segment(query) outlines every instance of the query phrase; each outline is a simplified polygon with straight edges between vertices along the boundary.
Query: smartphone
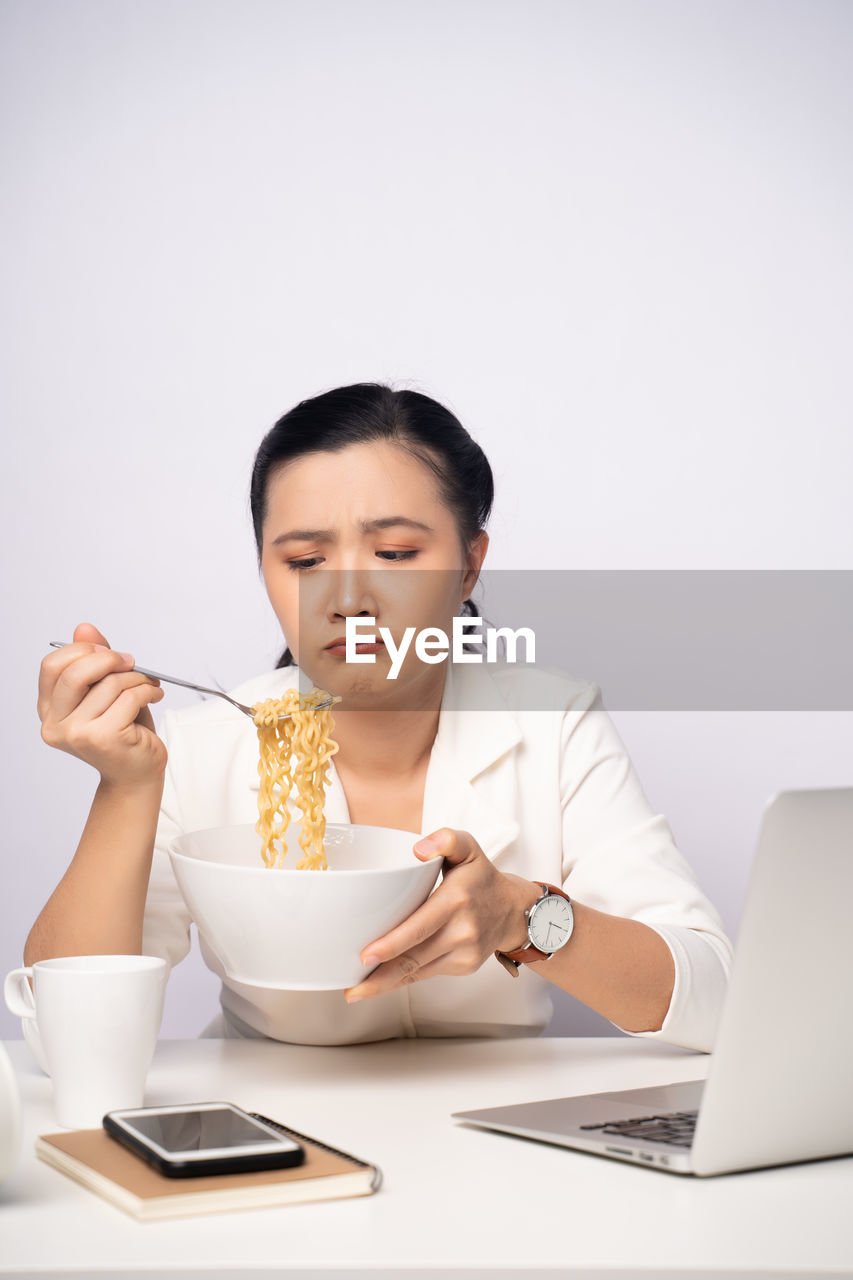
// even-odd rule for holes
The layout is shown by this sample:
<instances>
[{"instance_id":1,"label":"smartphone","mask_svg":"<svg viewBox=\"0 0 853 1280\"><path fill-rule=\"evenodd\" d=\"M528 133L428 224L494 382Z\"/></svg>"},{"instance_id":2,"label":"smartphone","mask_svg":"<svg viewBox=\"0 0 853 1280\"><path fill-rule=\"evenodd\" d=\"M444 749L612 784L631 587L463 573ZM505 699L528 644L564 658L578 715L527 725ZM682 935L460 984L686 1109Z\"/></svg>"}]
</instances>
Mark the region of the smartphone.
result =
<instances>
[{"instance_id":1,"label":"smartphone","mask_svg":"<svg viewBox=\"0 0 853 1280\"><path fill-rule=\"evenodd\" d=\"M167 1177L191 1177L283 1168L302 1164L305 1157L304 1149L286 1134L230 1103L212 1102L111 1111L103 1117L103 1126L108 1133Z\"/></svg>"}]
</instances>

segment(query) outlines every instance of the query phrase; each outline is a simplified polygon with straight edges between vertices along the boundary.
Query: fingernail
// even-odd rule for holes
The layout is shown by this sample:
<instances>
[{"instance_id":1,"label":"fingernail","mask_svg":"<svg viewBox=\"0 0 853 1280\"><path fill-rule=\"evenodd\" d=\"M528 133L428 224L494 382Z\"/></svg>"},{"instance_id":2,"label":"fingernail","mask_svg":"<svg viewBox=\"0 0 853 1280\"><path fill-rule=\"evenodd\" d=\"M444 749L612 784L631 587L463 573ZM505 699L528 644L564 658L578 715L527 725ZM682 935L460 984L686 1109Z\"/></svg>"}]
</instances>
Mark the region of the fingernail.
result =
<instances>
[{"instance_id":1,"label":"fingernail","mask_svg":"<svg viewBox=\"0 0 853 1280\"><path fill-rule=\"evenodd\" d=\"M362 997L358 995L347 994L345 997L347 1003L350 1004L356 1003L362 999Z\"/></svg>"},{"instance_id":2,"label":"fingernail","mask_svg":"<svg viewBox=\"0 0 853 1280\"><path fill-rule=\"evenodd\" d=\"M438 850L440 842L436 837L432 836L421 838L414 846L415 851L423 853L431 853Z\"/></svg>"},{"instance_id":3,"label":"fingernail","mask_svg":"<svg viewBox=\"0 0 853 1280\"><path fill-rule=\"evenodd\" d=\"M379 962L379 957L373 953L369 953L362 958L362 964L366 967L378 964Z\"/></svg>"},{"instance_id":4,"label":"fingernail","mask_svg":"<svg viewBox=\"0 0 853 1280\"><path fill-rule=\"evenodd\" d=\"M122 659L131 666L135 665L135 660L132 654L126 653L121 653Z\"/></svg>"}]
</instances>

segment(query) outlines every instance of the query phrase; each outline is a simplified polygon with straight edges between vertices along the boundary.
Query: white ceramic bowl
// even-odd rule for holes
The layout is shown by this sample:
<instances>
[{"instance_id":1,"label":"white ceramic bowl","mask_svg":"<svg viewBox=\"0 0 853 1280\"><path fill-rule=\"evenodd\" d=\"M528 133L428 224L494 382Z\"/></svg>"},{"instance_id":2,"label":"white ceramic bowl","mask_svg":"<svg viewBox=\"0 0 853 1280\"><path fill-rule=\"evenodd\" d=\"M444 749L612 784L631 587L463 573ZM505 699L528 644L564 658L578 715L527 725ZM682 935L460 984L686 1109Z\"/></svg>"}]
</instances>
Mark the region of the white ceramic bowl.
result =
<instances>
[{"instance_id":1,"label":"white ceramic bowl","mask_svg":"<svg viewBox=\"0 0 853 1280\"><path fill-rule=\"evenodd\" d=\"M327 871L297 870L299 822L292 821L287 830L287 867L267 869L261 860L261 840L252 824L187 833L172 842L169 852L179 886L201 936L220 960L230 979L260 987L297 990L339 989L355 985L370 972L359 961L363 947L406 919L428 896L437 879L442 858L421 862L411 850L420 834L367 825L326 824Z\"/></svg>"}]
</instances>

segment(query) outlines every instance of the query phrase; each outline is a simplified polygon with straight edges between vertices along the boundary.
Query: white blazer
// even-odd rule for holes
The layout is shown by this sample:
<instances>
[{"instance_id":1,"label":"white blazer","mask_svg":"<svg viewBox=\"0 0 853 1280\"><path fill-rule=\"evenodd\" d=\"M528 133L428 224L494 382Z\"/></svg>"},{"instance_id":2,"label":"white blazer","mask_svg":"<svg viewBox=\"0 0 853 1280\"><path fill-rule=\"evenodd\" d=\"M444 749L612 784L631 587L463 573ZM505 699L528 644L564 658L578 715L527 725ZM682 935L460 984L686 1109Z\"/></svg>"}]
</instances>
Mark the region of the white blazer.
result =
<instances>
[{"instance_id":1,"label":"white blazer","mask_svg":"<svg viewBox=\"0 0 853 1280\"><path fill-rule=\"evenodd\" d=\"M542 668L455 665L448 662L438 730L430 756L423 806L423 834L444 826L469 831L499 870L562 885L573 899L605 912L642 921L662 935L673 955L676 977L669 1011L659 1031L630 1033L710 1052L731 966L732 949L719 916L676 847L668 822L650 808L625 748L602 704L599 686ZM515 1036L541 1033L552 1014L551 985L533 966L523 966L516 980L492 956L472 975L433 977L349 1006L340 992L288 992L250 986L228 980L215 954L199 939L205 963L222 978L223 1034L234 1036L264 1036L293 1043L335 1044L414 1036ZM191 918L176 883L167 852L170 841L182 832L257 821L258 743L253 721L218 699L164 715L161 731L169 757L144 920L143 951L176 964L189 952ZM249 705L295 686L298 672L292 667L259 676L233 691L236 699ZM346 798L332 758L325 812L329 822L349 822Z\"/></svg>"}]
</instances>

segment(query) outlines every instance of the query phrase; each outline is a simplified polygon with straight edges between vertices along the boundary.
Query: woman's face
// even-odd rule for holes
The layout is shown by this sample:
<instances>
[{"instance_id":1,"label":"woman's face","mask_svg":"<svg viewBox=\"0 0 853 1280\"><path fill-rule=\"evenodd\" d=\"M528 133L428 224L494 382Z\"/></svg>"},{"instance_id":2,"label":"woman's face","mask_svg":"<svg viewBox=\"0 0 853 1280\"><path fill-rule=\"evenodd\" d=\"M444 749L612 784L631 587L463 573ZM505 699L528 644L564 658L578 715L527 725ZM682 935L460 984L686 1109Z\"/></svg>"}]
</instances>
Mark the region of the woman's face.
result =
<instances>
[{"instance_id":1,"label":"woman's face","mask_svg":"<svg viewBox=\"0 0 853 1280\"><path fill-rule=\"evenodd\" d=\"M347 663L342 642L348 617L374 617L377 623L361 631L373 635L386 626L398 647L407 628L439 628L450 637L454 618L475 584L489 540L484 532L465 555L453 513L440 501L436 480L428 467L394 443L381 441L350 446L340 451L311 453L284 465L268 482L261 565L269 598L297 664L316 686L344 696L348 709L438 705L444 682L444 663L430 664L417 659L413 641L394 681L388 678L393 656L383 644L376 645L374 663Z\"/></svg>"}]
</instances>

